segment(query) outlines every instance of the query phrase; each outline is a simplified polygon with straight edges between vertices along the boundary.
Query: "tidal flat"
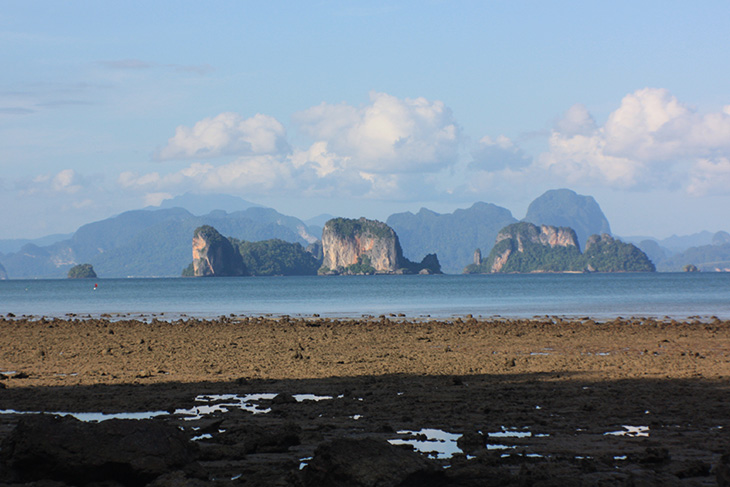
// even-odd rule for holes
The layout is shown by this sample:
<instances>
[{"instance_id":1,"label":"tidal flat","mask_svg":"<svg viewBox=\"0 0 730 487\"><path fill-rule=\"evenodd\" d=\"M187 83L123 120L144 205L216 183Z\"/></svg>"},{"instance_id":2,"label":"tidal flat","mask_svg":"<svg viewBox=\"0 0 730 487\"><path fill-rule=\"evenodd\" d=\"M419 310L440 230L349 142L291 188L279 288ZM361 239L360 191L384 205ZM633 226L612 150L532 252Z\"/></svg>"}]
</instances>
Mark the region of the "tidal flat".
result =
<instances>
[{"instance_id":1,"label":"tidal flat","mask_svg":"<svg viewBox=\"0 0 730 487\"><path fill-rule=\"evenodd\" d=\"M0 319L0 486L51 482L55 485L504 485L725 485L730 479L730 321L717 319L621 318L603 322L546 316L529 319L476 318L422 319L388 316L353 319L229 316L210 320ZM135 449L89 447L89 437L106 439L106 443L128 445L131 434L148 460L141 461ZM169 446L154 454L151 445L163 437ZM145 430L156 435L145 440ZM32 434L45 432L34 442Z\"/></svg>"}]
</instances>

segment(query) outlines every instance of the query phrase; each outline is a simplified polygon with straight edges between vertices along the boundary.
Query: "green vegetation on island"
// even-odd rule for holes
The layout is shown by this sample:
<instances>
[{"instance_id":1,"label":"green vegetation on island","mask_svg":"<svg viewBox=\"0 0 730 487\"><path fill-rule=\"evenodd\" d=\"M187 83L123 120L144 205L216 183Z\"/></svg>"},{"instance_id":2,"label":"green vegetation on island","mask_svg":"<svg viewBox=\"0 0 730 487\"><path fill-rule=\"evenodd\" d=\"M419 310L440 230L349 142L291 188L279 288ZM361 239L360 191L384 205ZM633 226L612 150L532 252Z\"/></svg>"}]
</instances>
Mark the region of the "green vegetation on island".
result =
<instances>
[{"instance_id":1,"label":"green vegetation on island","mask_svg":"<svg viewBox=\"0 0 730 487\"><path fill-rule=\"evenodd\" d=\"M583 255L585 269L591 272L652 272L656 270L654 265L644 252L632 244L622 242L606 234L590 236Z\"/></svg>"},{"instance_id":2,"label":"green vegetation on island","mask_svg":"<svg viewBox=\"0 0 730 487\"><path fill-rule=\"evenodd\" d=\"M320 262L314 255L303 248L301 244L288 242L278 239L251 242L221 235L216 229L208 225L204 225L194 230L193 247L193 262L181 272L183 277L215 276L233 276L316 275Z\"/></svg>"},{"instance_id":3,"label":"green vegetation on island","mask_svg":"<svg viewBox=\"0 0 730 487\"><path fill-rule=\"evenodd\" d=\"M394 235L393 230L384 223L378 221L362 218L358 219L340 218L335 218L328 221L326 225L334 234L344 238L354 238L359 235L368 234L380 238L388 238Z\"/></svg>"},{"instance_id":4,"label":"green vegetation on island","mask_svg":"<svg viewBox=\"0 0 730 487\"><path fill-rule=\"evenodd\" d=\"M655 272L655 266L642 251L633 245L619 241L606 234L588 237L585 253L581 253L575 232L571 228L543 225L539 227L527 222L521 222L504 228L499 234L492 250L487 258L469 265L463 271L468 274L483 273L524 273L547 272Z\"/></svg>"},{"instance_id":5,"label":"green vegetation on island","mask_svg":"<svg viewBox=\"0 0 730 487\"><path fill-rule=\"evenodd\" d=\"M277 239L254 242L243 241L231 238L231 242L238 250L249 275L260 276L291 275L316 275L321 264L313 254L304 249L301 244L287 242Z\"/></svg>"},{"instance_id":6,"label":"green vegetation on island","mask_svg":"<svg viewBox=\"0 0 730 487\"><path fill-rule=\"evenodd\" d=\"M79 264L81 265L76 265L69 270L67 277L71 279L97 278L97 274L96 274L92 265L90 264Z\"/></svg>"}]
</instances>

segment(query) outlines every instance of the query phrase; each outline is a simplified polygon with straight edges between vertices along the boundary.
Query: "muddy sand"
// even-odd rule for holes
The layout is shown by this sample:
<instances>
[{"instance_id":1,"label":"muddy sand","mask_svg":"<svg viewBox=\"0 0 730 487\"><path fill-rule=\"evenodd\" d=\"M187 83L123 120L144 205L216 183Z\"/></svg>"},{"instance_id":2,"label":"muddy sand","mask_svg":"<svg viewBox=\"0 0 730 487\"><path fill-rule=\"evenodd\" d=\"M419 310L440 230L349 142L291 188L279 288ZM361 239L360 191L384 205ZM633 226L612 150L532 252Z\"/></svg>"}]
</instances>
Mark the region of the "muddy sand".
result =
<instances>
[{"instance_id":1,"label":"muddy sand","mask_svg":"<svg viewBox=\"0 0 730 487\"><path fill-rule=\"evenodd\" d=\"M381 485L730 485L730 450L730 322L716 319L695 320L621 319L598 323L587 318L574 320L547 317L525 320L491 319L415 320L390 316L358 319L222 317L216 320L140 321L136 320L0 318L0 485L64 486L69 485ZM78 413L76 417L27 412ZM116 419L132 413L145 419Z\"/></svg>"}]
</instances>

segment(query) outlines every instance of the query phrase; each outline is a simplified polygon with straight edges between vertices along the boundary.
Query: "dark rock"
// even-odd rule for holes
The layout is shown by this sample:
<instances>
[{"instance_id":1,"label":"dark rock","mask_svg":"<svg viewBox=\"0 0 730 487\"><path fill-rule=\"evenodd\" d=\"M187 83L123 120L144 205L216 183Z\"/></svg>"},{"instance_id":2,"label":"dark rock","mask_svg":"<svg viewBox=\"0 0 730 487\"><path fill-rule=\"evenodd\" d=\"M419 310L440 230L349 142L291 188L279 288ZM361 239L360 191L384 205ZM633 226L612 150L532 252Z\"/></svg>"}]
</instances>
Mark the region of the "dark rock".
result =
<instances>
[{"instance_id":1,"label":"dark rock","mask_svg":"<svg viewBox=\"0 0 730 487\"><path fill-rule=\"evenodd\" d=\"M272 400L272 404L286 404L297 403L296 398L294 398L291 394L285 393L278 393Z\"/></svg>"},{"instance_id":2,"label":"dark rock","mask_svg":"<svg viewBox=\"0 0 730 487\"><path fill-rule=\"evenodd\" d=\"M721 456L719 461L715 467L715 475L717 483L719 487L730 487L730 453L726 453Z\"/></svg>"},{"instance_id":3,"label":"dark rock","mask_svg":"<svg viewBox=\"0 0 730 487\"><path fill-rule=\"evenodd\" d=\"M239 276L247 274L239 250L234 248L230 241L224 237L214 228L207 225L203 225L195 230L192 242L193 268L193 275L197 277L206 276Z\"/></svg>"},{"instance_id":4,"label":"dark rock","mask_svg":"<svg viewBox=\"0 0 730 487\"><path fill-rule=\"evenodd\" d=\"M360 487L373 486L383 487L415 485L437 485L444 478L443 473L436 470L433 463L414 451L391 445L386 441L367 438L361 439L349 439L345 438L332 441L319 446L316 450L313 458L302 472L303 486L331 487L344 486Z\"/></svg>"},{"instance_id":5,"label":"dark rock","mask_svg":"<svg viewBox=\"0 0 730 487\"><path fill-rule=\"evenodd\" d=\"M662 447L647 447L644 453L638 459L640 463L651 464L661 464L669 462L671 458L669 452L666 448Z\"/></svg>"},{"instance_id":6,"label":"dark rock","mask_svg":"<svg viewBox=\"0 0 730 487\"><path fill-rule=\"evenodd\" d=\"M467 432L457 439L457 445L464 453L468 454L475 455L485 450L486 446L486 437L482 433L476 432Z\"/></svg>"},{"instance_id":7,"label":"dark rock","mask_svg":"<svg viewBox=\"0 0 730 487\"><path fill-rule=\"evenodd\" d=\"M21 417L14 431L4 441L0 450L0 464L16 481L27 482L45 479L66 482L72 485L81 485L91 482L117 482L123 485L145 485L164 473L185 468L194 470L198 453L197 446L188 440L182 431L175 427L151 420L111 420L98 423L86 423L69 416L61 417L43 414Z\"/></svg>"}]
</instances>

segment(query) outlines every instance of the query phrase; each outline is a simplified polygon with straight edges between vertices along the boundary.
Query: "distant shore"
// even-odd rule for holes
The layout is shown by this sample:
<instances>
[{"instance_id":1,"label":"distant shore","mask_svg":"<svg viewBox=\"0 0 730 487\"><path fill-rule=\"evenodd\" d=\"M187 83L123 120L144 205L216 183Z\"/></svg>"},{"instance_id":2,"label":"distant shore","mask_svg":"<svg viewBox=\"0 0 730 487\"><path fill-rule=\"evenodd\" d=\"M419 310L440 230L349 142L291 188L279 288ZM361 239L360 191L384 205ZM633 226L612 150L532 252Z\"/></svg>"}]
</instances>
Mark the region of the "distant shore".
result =
<instances>
[{"instance_id":1,"label":"distant shore","mask_svg":"<svg viewBox=\"0 0 730 487\"><path fill-rule=\"evenodd\" d=\"M722 453L730 451L727 381L730 377L730 321L717 319L676 321L639 318L598 322L588 318L480 319L471 317L411 320L397 315L358 319L304 318L222 318L213 320L157 321L90 319L0 319L0 411L172 411L195 406L198 395L255 393L320 394L333 399L329 402L266 403L277 415L244 416L234 421L298 424L300 445L281 451L277 466L261 463L253 452L241 458L231 474L243 468L253 469L258 480L300 475L285 470L300 455L313 455L317 446L336 438L393 437L397 431L436 427L458 435L525 427L531 437L514 440L524 455L508 460L513 450L484 450L470 468L496 468L501 465L515 476L523 475L515 465L539 465L549 457L553 476L617 475L628 480L639 473L651 482L672 484L680 473L713 480ZM0 413L0 438L7 436L21 416ZM624 435L606 436L606 432L622 431L623 425L647 427L648 436ZM577 458L591 458L589 470L584 470ZM652 464L647 455L657 451L664 456ZM201 460L211 471L222 466ZM178 422L172 415L157 420Z\"/></svg>"}]
</instances>

